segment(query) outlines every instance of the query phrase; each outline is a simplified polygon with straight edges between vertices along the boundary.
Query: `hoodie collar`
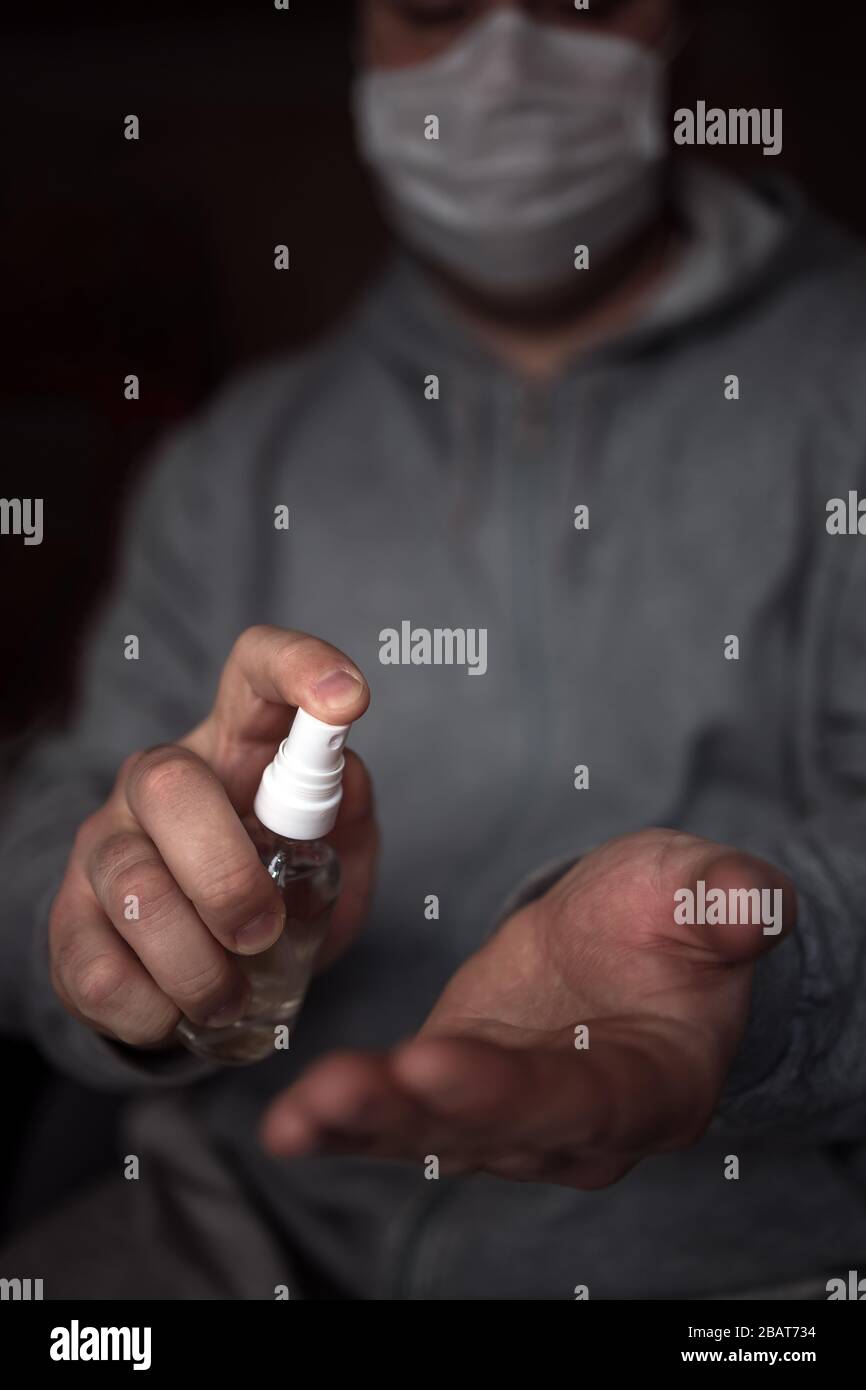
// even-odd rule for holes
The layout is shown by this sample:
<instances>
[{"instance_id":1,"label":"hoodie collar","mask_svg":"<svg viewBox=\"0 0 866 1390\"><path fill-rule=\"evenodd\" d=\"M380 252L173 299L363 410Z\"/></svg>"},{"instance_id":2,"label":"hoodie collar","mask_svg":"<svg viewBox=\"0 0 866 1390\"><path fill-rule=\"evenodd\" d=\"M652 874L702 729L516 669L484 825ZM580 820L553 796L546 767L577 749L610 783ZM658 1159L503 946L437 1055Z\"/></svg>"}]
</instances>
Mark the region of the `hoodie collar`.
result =
<instances>
[{"instance_id":1,"label":"hoodie collar","mask_svg":"<svg viewBox=\"0 0 866 1390\"><path fill-rule=\"evenodd\" d=\"M786 180L775 178L747 183L688 159L674 171L673 198L684 241L679 256L627 326L587 351L577 353L558 375L568 377L579 373L591 362L636 353L658 340L753 295L762 284L771 284L784 274L806 212L804 200ZM384 354L397 366L433 372L441 361L458 362L463 370L487 377L514 377L513 369L491 352L466 326L434 279L408 251L398 247L361 305L361 320L374 350Z\"/></svg>"}]
</instances>

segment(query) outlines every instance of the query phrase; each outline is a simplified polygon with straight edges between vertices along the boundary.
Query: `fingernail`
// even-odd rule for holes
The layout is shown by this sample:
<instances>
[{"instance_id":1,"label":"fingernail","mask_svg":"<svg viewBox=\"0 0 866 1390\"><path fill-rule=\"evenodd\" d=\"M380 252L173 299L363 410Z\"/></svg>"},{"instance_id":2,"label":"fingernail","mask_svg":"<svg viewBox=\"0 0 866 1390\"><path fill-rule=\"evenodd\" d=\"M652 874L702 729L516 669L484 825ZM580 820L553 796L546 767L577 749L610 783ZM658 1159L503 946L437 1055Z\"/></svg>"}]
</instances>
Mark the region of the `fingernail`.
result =
<instances>
[{"instance_id":1,"label":"fingernail","mask_svg":"<svg viewBox=\"0 0 866 1390\"><path fill-rule=\"evenodd\" d=\"M247 1003L247 995L245 991L243 994L224 1005L206 1019L204 1026L210 1028L219 1028L226 1027L238 1021L242 1018Z\"/></svg>"},{"instance_id":2,"label":"fingernail","mask_svg":"<svg viewBox=\"0 0 866 1390\"><path fill-rule=\"evenodd\" d=\"M285 920L283 912L266 912L256 916L235 932L235 949L241 954L255 954L265 949L276 941L282 932Z\"/></svg>"},{"instance_id":3,"label":"fingernail","mask_svg":"<svg viewBox=\"0 0 866 1390\"><path fill-rule=\"evenodd\" d=\"M338 669L319 680L313 687L317 700L327 708L331 710L343 709L357 698L364 685L361 679L345 669Z\"/></svg>"}]
</instances>

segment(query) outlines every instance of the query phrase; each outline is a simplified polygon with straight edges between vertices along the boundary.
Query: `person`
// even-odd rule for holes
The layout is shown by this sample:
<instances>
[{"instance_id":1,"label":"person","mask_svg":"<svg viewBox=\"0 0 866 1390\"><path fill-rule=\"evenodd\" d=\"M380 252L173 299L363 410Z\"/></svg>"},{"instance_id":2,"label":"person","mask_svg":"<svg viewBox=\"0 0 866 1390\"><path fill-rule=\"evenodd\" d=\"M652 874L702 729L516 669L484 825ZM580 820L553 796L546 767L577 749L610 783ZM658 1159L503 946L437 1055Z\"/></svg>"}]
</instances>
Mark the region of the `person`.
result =
<instances>
[{"instance_id":1,"label":"person","mask_svg":"<svg viewBox=\"0 0 866 1390\"><path fill-rule=\"evenodd\" d=\"M665 80L678 24L673 0L611 0L584 12L556 4L362 0L354 104L361 147L379 182L400 246L347 322L302 356L256 367L165 444L134 509L120 582L88 646L76 724L43 746L25 773L4 838L3 1016L70 1077L130 1095L124 1154L139 1159L138 1182L117 1171L21 1235L3 1259L44 1273L47 1296L427 1299L826 1297L826 1282L866 1253L866 1010L863 542L827 525L832 500L864 495L863 250L772 175L742 182L672 156ZM173 1047L176 1021L237 1018L244 998L236 956L263 950L280 929L277 897L238 820L297 705L333 724L356 720L336 844L345 881L321 967L288 1049L254 1068L220 1069ZM769 916L692 921L678 906L701 901L773 903ZM125 920L127 895L141 899L140 921Z\"/></svg>"}]
</instances>

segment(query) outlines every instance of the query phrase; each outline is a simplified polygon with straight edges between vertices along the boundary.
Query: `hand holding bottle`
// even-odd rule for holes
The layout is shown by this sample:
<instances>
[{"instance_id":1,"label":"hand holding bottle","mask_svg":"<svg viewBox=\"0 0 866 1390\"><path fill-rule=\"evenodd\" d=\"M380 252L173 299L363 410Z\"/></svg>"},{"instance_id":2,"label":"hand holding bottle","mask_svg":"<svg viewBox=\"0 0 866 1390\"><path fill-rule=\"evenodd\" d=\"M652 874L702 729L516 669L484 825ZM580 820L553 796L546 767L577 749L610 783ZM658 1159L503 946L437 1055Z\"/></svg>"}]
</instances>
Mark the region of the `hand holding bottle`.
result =
<instances>
[{"instance_id":1,"label":"hand holding bottle","mask_svg":"<svg viewBox=\"0 0 866 1390\"><path fill-rule=\"evenodd\" d=\"M327 724L350 724L366 710L370 694L361 673L340 651L306 634L256 626L239 637L223 671L214 707L206 719L177 743L133 754L123 763L109 801L81 825L49 921L53 987L68 1010L92 1027L128 1044L150 1048L170 1042L181 1019L209 1028L228 1028L246 1013L251 985L241 961L270 950L283 934L285 898L241 820L251 811L261 776L300 706ZM342 804L329 841L341 859L342 885L318 964L326 965L342 951L361 925L372 888L377 842L369 777L358 757L346 749Z\"/></svg>"}]
</instances>

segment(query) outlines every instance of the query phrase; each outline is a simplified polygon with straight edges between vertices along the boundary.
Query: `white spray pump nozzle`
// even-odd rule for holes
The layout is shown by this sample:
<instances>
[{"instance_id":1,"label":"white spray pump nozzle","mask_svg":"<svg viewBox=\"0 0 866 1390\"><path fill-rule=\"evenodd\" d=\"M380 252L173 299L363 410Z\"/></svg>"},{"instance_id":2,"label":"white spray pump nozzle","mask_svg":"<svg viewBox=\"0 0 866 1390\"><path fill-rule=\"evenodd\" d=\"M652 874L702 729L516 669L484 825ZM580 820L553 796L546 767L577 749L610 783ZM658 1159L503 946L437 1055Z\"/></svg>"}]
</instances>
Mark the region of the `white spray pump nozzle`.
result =
<instances>
[{"instance_id":1,"label":"white spray pump nozzle","mask_svg":"<svg viewBox=\"0 0 866 1390\"><path fill-rule=\"evenodd\" d=\"M343 749L351 724L329 725L298 707L290 732L265 770L254 802L254 812L260 822L278 835L297 840L314 840L326 834L333 828L342 795Z\"/></svg>"}]
</instances>

